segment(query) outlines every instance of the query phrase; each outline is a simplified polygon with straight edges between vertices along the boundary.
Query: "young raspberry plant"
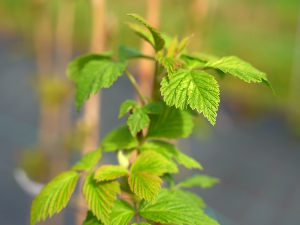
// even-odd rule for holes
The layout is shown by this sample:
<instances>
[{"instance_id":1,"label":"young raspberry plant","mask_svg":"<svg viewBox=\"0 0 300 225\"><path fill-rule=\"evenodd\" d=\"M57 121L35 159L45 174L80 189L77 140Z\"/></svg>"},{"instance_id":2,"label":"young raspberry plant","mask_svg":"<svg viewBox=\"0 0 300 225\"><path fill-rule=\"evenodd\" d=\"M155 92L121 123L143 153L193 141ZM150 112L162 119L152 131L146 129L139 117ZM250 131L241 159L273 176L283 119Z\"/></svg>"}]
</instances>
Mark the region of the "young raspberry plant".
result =
<instances>
[{"instance_id":1,"label":"young raspberry plant","mask_svg":"<svg viewBox=\"0 0 300 225\"><path fill-rule=\"evenodd\" d=\"M88 153L67 171L60 174L47 184L33 201L31 209L31 225L43 220L62 210L67 204L76 186L79 177L84 177L82 192L88 208L86 219L84 225L164 224L191 225L217 225L218 222L206 215L203 210L205 203L199 196L184 189L195 187L208 188L218 183L219 179L202 174L197 174L177 184L172 180L172 174L178 173L178 164L182 165L189 169L196 169L203 170L201 164L181 151L173 144L166 140L185 138L191 134L193 127L193 116L195 112L203 114L211 124L215 125L219 101L219 86L214 76L206 72L213 69L222 77L226 74L230 74L248 82L263 82L272 90L265 73L259 71L246 62L234 56L220 58L198 54L190 55L185 51L190 38L185 38L180 42L175 38L167 44L161 34L141 17L135 14L128 14L140 23L128 23L129 27L138 35L151 44L156 52L155 56L144 55L138 50L121 44L118 53L118 61L112 60L112 53L94 54L88 54L77 58L70 63L67 70L68 77L76 84L76 104L78 111L91 94L96 94L99 90L112 86L119 76L126 75L132 83L140 99L140 103L133 100L127 100L120 107L119 118L129 113L127 123L116 128L106 135L98 148ZM127 61L137 58L146 58L156 62L156 68L153 80L153 91L151 99L146 99L142 94L134 78L127 68ZM120 165L107 165L97 166L103 152L115 152Z\"/></svg>"}]
</instances>

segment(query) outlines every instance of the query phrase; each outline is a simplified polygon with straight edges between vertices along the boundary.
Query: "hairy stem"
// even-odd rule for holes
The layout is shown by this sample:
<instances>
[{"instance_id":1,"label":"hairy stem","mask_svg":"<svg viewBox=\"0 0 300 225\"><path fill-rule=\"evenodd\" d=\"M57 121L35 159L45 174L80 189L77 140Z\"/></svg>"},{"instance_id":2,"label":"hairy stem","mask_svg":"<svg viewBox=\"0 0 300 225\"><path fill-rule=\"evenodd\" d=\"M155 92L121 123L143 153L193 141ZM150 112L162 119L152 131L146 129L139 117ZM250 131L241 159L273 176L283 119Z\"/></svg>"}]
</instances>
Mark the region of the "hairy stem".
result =
<instances>
[{"instance_id":1,"label":"hairy stem","mask_svg":"<svg viewBox=\"0 0 300 225\"><path fill-rule=\"evenodd\" d=\"M140 89L139 88L139 87L135 79L131 73L127 70L125 70L125 72L127 76L133 85L136 90L143 105L145 105L145 101Z\"/></svg>"}]
</instances>

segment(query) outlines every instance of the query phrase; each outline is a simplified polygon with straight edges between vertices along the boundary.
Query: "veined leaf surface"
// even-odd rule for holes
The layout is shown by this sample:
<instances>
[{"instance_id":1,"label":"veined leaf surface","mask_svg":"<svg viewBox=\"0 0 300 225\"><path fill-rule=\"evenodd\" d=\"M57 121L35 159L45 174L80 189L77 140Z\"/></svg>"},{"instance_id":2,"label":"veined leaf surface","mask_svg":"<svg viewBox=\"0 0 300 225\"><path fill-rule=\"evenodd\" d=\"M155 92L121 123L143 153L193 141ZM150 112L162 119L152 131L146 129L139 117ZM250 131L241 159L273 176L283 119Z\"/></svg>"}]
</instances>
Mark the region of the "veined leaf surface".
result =
<instances>
[{"instance_id":1,"label":"veined leaf surface","mask_svg":"<svg viewBox=\"0 0 300 225\"><path fill-rule=\"evenodd\" d=\"M157 52L162 49L163 49L164 45L165 45L165 41L159 32L148 23L145 19L140 16L136 14L127 14L130 16L134 18L140 22L145 26L148 28L152 35L154 40L154 45L155 49Z\"/></svg>"},{"instance_id":2,"label":"veined leaf surface","mask_svg":"<svg viewBox=\"0 0 300 225\"><path fill-rule=\"evenodd\" d=\"M251 82L261 82L265 83L273 92L273 89L267 78L266 74L260 71L255 68L249 63L246 62L235 56L230 56L228 57L224 57L218 60L213 60L206 63L205 67L219 69L225 73L229 73L233 75L238 77L246 82L250 83Z\"/></svg>"},{"instance_id":3,"label":"veined leaf surface","mask_svg":"<svg viewBox=\"0 0 300 225\"><path fill-rule=\"evenodd\" d=\"M193 119L189 112L183 110L177 109L174 107L169 107L164 103L162 103L162 113L158 115L150 115L150 121L149 129L147 135L148 138L161 138L174 139L183 137L187 137L192 133L193 125Z\"/></svg>"},{"instance_id":4,"label":"veined leaf surface","mask_svg":"<svg viewBox=\"0 0 300 225\"><path fill-rule=\"evenodd\" d=\"M164 141L154 140L153 141L149 141L144 143L140 148L140 151L151 150L156 152L164 156L169 159L173 158L174 157L179 164L181 164L190 169L195 168L199 169L203 169L202 167L197 161L181 152L179 150L176 146L170 143Z\"/></svg>"},{"instance_id":5,"label":"veined leaf surface","mask_svg":"<svg viewBox=\"0 0 300 225\"><path fill-rule=\"evenodd\" d=\"M95 94L101 89L110 87L117 78L122 75L126 67L126 63L122 62L116 62L109 60L101 60L99 61L91 61L86 64L82 70L81 74L76 81L76 102L77 110L81 110L80 109L84 101L89 99L90 94Z\"/></svg>"},{"instance_id":6,"label":"veined leaf surface","mask_svg":"<svg viewBox=\"0 0 300 225\"><path fill-rule=\"evenodd\" d=\"M131 220L135 213L133 206L128 203L128 202L121 200L116 200L114 203L114 207L112 208L112 212L110 215L110 225L114 225L129 224L127 223Z\"/></svg>"},{"instance_id":7,"label":"veined leaf surface","mask_svg":"<svg viewBox=\"0 0 300 225\"><path fill-rule=\"evenodd\" d=\"M89 208L97 218L99 220L106 225L109 225L109 215L116 199L117 198L117 194L120 194L120 189L119 184L116 180L103 182L97 182L97 181L93 179L94 173L90 173L86 178L84 182L83 189L82 189L85 200Z\"/></svg>"},{"instance_id":8,"label":"veined leaf surface","mask_svg":"<svg viewBox=\"0 0 300 225\"><path fill-rule=\"evenodd\" d=\"M172 79L164 78L161 84L161 92L167 105L182 109L186 109L188 105L193 109L197 109L198 112L203 114L213 125L215 124L219 102L219 87L214 77L207 73L203 71L195 70L190 71L185 69L179 69L173 73Z\"/></svg>"},{"instance_id":9,"label":"veined leaf surface","mask_svg":"<svg viewBox=\"0 0 300 225\"><path fill-rule=\"evenodd\" d=\"M135 31L135 33L146 41L149 42L155 49L155 43L152 35L148 29L143 26L139 25L140 24L131 23L127 22L126 24L134 31Z\"/></svg>"},{"instance_id":10,"label":"veined leaf surface","mask_svg":"<svg viewBox=\"0 0 300 225\"><path fill-rule=\"evenodd\" d=\"M76 82L80 76L81 73L86 64L92 61L98 61L105 60L109 60L112 54L111 52L106 52L108 53L96 54L87 54L76 58L68 65L67 70L67 75L72 81Z\"/></svg>"},{"instance_id":11,"label":"veined leaf surface","mask_svg":"<svg viewBox=\"0 0 300 225\"><path fill-rule=\"evenodd\" d=\"M159 176L166 172L168 161L158 154L152 151L145 151L140 154L134 162L131 167L131 174L129 178L129 183L130 189L140 197L149 201L153 201L155 198L160 188L162 181Z\"/></svg>"},{"instance_id":12,"label":"veined leaf surface","mask_svg":"<svg viewBox=\"0 0 300 225\"><path fill-rule=\"evenodd\" d=\"M141 108L145 113L150 114L158 114L162 113L162 106L160 101L156 102L152 102L146 105Z\"/></svg>"},{"instance_id":13,"label":"veined leaf surface","mask_svg":"<svg viewBox=\"0 0 300 225\"><path fill-rule=\"evenodd\" d=\"M94 178L95 179L98 181L104 181L113 180L119 177L123 176L128 175L129 171L125 168L121 166L115 165L104 165L100 167L95 171Z\"/></svg>"},{"instance_id":14,"label":"veined leaf surface","mask_svg":"<svg viewBox=\"0 0 300 225\"><path fill-rule=\"evenodd\" d=\"M127 123L129 127L131 133L133 137L135 137L137 133L141 130L145 128L149 125L150 121L149 116L140 108L138 108L133 111L133 112L128 118Z\"/></svg>"},{"instance_id":15,"label":"veined leaf surface","mask_svg":"<svg viewBox=\"0 0 300 225\"><path fill-rule=\"evenodd\" d=\"M45 220L47 216L52 217L54 213L60 212L67 204L74 190L79 176L77 172L73 171L68 171L62 173L57 176L47 184L33 201L31 209L31 217L30 224L33 225L42 220Z\"/></svg>"},{"instance_id":16,"label":"veined leaf surface","mask_svg":"<svg viewBox=\"0 0 300 225\"><path fill-rule=\"evenodd\" d=\"M198 222L201 221L203 217L203 212L200 208L193 206L195 205L188 204L180 198L177 197L173 192L166 189L161 189L154 203L149 203L143 200L140 204L138 212L143 217L149 220L166 224L172 223L180 225L188 224L195 225L202 224Z\"/></svg>"}]
</instances>

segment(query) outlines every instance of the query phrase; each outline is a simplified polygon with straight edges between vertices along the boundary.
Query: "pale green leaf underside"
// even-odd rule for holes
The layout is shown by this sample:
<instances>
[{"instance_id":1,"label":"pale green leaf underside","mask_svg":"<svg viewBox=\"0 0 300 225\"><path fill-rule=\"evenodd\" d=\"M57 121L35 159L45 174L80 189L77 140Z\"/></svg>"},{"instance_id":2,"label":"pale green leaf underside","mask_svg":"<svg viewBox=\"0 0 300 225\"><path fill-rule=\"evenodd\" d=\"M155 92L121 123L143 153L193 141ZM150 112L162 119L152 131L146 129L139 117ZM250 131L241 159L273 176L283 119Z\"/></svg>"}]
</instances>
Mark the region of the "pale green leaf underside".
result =
<instances>
[{"instance_id":1,"label":"pale green leaf underside","mask_svg":"<svg viewBox=\"0 0 300 225\"><path fill-rule=\"evenodd\" d=\"M126 67L126 63L116 62L109 60L101 60L99 61L91 61L86 64L82 70L79 77L76 81L76 102L77 110L80 109L84 101L89 99L90 94L95 94L101 89L110 87L117 78L122 75Z\"/></svg>"},{"instance_id":2,"label":"pale green leaf underside","mask_svg":"<svg viewBox=\"0 0 300 225\"><path fill-rule=\"evenodd\" d=\"M73 170L82 171L89 171L93 169L96 165L99 160L100 160L102 153L101 149L97 149L95 150L90 152L86 154L82 157L80 161L73 165L71 169Z\"/></svg>"},{"instance_id":3,"label":"pale green leaf underside","mask_svg":"<svg viewBox=\"0 0 300 225\"><path fill-rule=\"evenodd\" d=\"M124 176L129 174L127 173L129 173L127 169L121 166L115 165L104 165L100 167L95 171L94 178L95 179L98 181L102 181L113 180L119 177Z\"/></svg>"},{"instance_id":4,"label":"pale green leaf underside","mask_svg":"<svg viewBox=\"0 0 300 225\"><path fill-rule=\"evenodd\" d=\"M79 176L77 172L73 171L69 171L61 173L57 176L46 185L39 194L33 201L31 208L31 217L30 224L33 225L41 220L45 220L47 216L52 217L53 214L61 211L67 204L74 190Z\"/></svg>"},{"instance_id":5,"label":"pale green leaf underside","mask_svg":"<svg viewBox=\"0 0 300 225\"><path fill-rule=\"evenodd\" d=\"M211 187L216 184L220 182L220 179L213 177L211 177L207 175L202 175L198 174L193 176L189 178L188 178L181 182L177 184L177 187L184 188L199 187L203 188L207 188Z\"/></svg>"},{"instance_id":6,"label":"pale green leaf underside","mask_svg":"<svg viewBox=\"0 0 300 225\"><path fill-rule=\"evenodd\" d=\"M115 151L119 149L130 149L135 148L138 146L139 142L138 142L137 138L132 136L127 125L126 124L119 127L118 127L113 130L105 136L101 144L103 150L107 152L111 151Z\"/></svg>"},{"instance_id":7,"label":"pale green leaf underside","mask_svg":"<svg viewBox=\"0 0 300 225\"><path fill-rule=\"evenodd\" d=\"M150 115L150 121L149 129L147 135L148 138L161 138L174 139L183 137L187 137L192 133L193 125L193 119L189 112L183 110L177 109L174 107L169 107L164 103L162 103L162 113L158 115Z\"/></svg>"},{"instance_id":8,"label":"pale green leaf underside","mask_svg":"<svg viewBox=\"0 0 300 225\"><path fill-rule=\"evenodd\" d=\"M158 114L162 113L162 105L160 101L158 102L152 102L142 107L142 109L145 113L150 114Z\"/></svg>"},{"instance_id":9,"label":"pale green leaf underside","mask_svg":"<svg viewBox=\"0 0 300 225\"><path fill-rule=\"evenodd\" d=\"M186 109L188 105L193 109L197 109L200 114L202 112L205 117L214 125L216 121L216 113L220 101L219 96L219 87L215 78L211 75L203 71L198 70L194 70L190 71L185 69L179 69L173 73L172 79L164 78L161 84L161 92L167 105L182 109Z\"/></svg>"},{"instance_id":10,"label":"pale green leaf underside","mask_svg":"<svg viewBox=\"0 0 300 225\"><path fill-rule=\"evenodd\" d=\"M260 71L255 68L249 63L246 62L235 56L230 56L228 57L224 57L218 60L213 60L206 63L205 67L208 68L213 68L218 69L224 72L225 73L229 73L233 75L238 77L246 82L250 83L251 82L261 82L265 83L273 92L273 90L270 84L267 79L266 74Z\"/></svg>"},{"instance_id":11,"label":"pale green leaf underside","mask_svg":"<svg viewBox=\"0 0 300 225\"><path fill-rule=\"evenodd\" d=\"M118 53L120 61L125 61L129 59L136 58L145 58L154 60L154 58L153 57L142 54L138 49L133 48L129 46L123 45L119 45Z\"/></svg>"},{"instance_id":12,"label":"pale green leaf underside","mask_svg":"<svg viewBox=\"0 0 300 225\"><path fill-rule=\"evenodd\" d=\"M121 118L123 116L132 109L135 108L139 108L139 104L136 102L132 100L127 100L121 104L119 114L119 118Z\"/></svg>"},{"instance_id":13,"label":"pale green leaf underside","mask_svg":"<svg viewBox=\"0 0 300 225\"><path fill-rule=\"evenodd\" d=\"M110 215L110 225L114 225L129 224L127 223L131 220L135 213L133 206L126 202L122 200L116 200L112 209L112 213Z\"/></svg>"},{"instance_id":14,"label":"pale green leaf underside","mask_svg":"<svg viewBox=\"0 0 300 225\"><path fill-rule=\"evenodd\" d=\"M130 16L134 18L140 22L145 26L148 28L152 35L154 40L155 46L154 44L155 49L157 52L162 49L163 49L164 45L165 45L165 41L159 32L148 23L147 23L145 19L140 16L136 14L127 14Z\"/></svg>"},{"instance_id":15,"label":"pale green leaf underside","mask_svg":"<svg viewBox=\"0 0 300 225\"><path fill-rule=\"evenodd\" d=\"M135 31L135 33L146 41L149 42L155 49L155 45L154 40L152 35L146 27L145 29L145 27L138 24L126 22L127 25L134 31Z\"/></svg>"},{"instance_id":16,"label":"pale green leaf underside","mask_svg":"<svg viewBox=\"0 0 300 225\"><path fill-rule=\"evenodd\" d=\"M94 217L94 213L93 215L92 211L89 210L87 213L86 219L85 220L82 225L104 225L100 220L99 221L95 215Z\"/></svg>"},{"instance_id":17,"label":"pale green leaf underside","mask_svg":"<svg viewBox=\"0 0 300 225\"><path fill-rule=\"evenodd\" d=\"M131 133L133 137L135 137L137 133L141 130L145 128L149 125L150 121L149 116L140 108L138 108L134 110L132 114L128 117L127 124Z\"/></svg>"},{"instance_id":18,"label":"pale green leaf underside","mask_svg":"<svg viewBox=\"0 0 300 225\"><path fill-rule=\"evenodd\" d=\"M97 54L87 54L76 58L68 65L67 70L67 75L72 81L76 82L80 76L81 72L85 66L85 65L91 61L95 61L108 60L112 54L113 53L107 52L109 53Z\"/></svg>"},{"instance_id":19,"label":"pale green leaf underside","mask_svg":"<svg viewBox=\"0 0 300 225\"><path fill-rule=\"evenodd\" d=\"M195 168L199 169L203 169L202 167L197 161L181 152L178 149L175 145L162 141L154 140L156 141L149 141L145 143L140 147L140 151L142 151L151 150L163 155L164 156L169 159L174 158L180 164L181 164L190 169Z\"/></svg>"},{"instance_id":20,"label":"pale green leaf underside","mask_svg":"<svg viewBox=\"0 0 300 225\"><path fill-rule=\"evenodd\" d=\"M140 150L141 152L149 150L153 151L159 154L164 157L167 162L168 160L168 163L166 165L166 171L169 173L178 173L178 169L177 165L172 159L172 155L169 154L169 152L161 151L161 149L159 148L153 148L147 144L149 142L147 142L141 146Z\"/></svg>"},{"instance_id":21,"label":"pale green leaf underside","mask_svg":"<svg viewBox=\"0 0 300 225\"><path fill-rule=\"evenodd\" d=\"M139 171L137 172L133 172L130 176L128 180L130 188L135 194L144 199L148 201L154 201L157 194L161 186L162 181L159 176L143 171Z\"/></svg>"},{"instance_id":22,"label":"pale green leaf underside","mask_svg":"<svg viewBox=\"0 0 300 225\"><path fill-rule=\"evenodd\" d=\"M174 193L177 197L182 199L182 201L184 201L188 204L195 205L193 206L198 207L202 208L206 206L206 205L203 199L197 195L191 192L182 190L180 189L178 189L174 191Z\"/></svg>"},{"instance_id":23,"label":"pale green leaf underside","mask_svg":"<svg viewBox=\"0 0 300 225\"><path fill-rule=\"evenodd\" d=\"M199 224L198 222L202 220L203 216L203 212L200 208L193 206L195 205L188 204L180 198L177 197L173 192L166 189L161 189L154 203L149 203L145 201L141 202L138 210L140 215L145 218L152 221L159 222L166 224L173 223L179 225L189 224L190 225L195 225Z\"/></svg>"},{"instance_id":24,"label":"pale green leaf underside","mask_svg":"<svg viewBox=\"0 0 300 225\"><path fill-rule=\"evenodd\" d=\"M166 165L168 162L164 157L157 153L153 151L149 150L150 151L144 151L138 156L134 162L131 167L131 173L145 171L149 173L154 174L159 176L166 172Z\"/></svg>"},{"instance_id":25,"label":"pale green leaf underside","mask_svg":"<svg viewBox=\"0 0 300 225\"><path fill-rule=\"evenodd\" d=\"M109 214L111 213L111 209L117 197L117 194L120 194L120 190L119 183L116 181L97 182L93 179L94 173L88 174L84 182L83 189L82 189L84 197L88 207L98 219L102 221L105 225L109 225Z\"/></svg>"},{"instance_id":26,"label":"pale green leaf underside","mask_svg":"<svg viewBox=\"0 0 300 225\"><path fill-rule=\"evenodd\" d=\"M166 172L166 168L168 167L168 161L164 157L157 153L152 151L143 151L137 158L134 162L131 167L131 174L129 178L129 185L132 191L140 197L149 201L153 201L155 198L161 186L162 180L158 177Z\"/></svg>"}]
</instances>

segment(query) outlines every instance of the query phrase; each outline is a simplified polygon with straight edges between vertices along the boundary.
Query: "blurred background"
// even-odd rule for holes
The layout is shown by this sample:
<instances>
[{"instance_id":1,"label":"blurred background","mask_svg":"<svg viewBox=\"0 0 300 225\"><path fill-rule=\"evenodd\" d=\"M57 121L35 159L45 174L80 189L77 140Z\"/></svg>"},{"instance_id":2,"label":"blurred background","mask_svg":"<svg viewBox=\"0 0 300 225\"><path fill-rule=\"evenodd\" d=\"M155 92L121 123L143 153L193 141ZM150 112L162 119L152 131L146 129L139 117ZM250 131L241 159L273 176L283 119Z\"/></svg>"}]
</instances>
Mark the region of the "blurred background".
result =
<instances>
[{"instance_id":1,"label":"blurred background","mask_svg":"<svg viewBox=\"0 0 300 225\"><path fill-rule=\"evenodd\" d=\"M30 207L33 197L43 184L65 169L85 152L95 149L105 134L126 120L118 118L118 110L121 103L127 99L135 98L134 90L126 77L119 78L112 88L103 90L101 94L93 96L82 112L76 112L74 101L74 85L69 82L65 73L68 62L76 56L90 52L117 51L119 43L133 46L150 55L152 50L125 25L125 21L133 21L125 15L129 13L139 13L163 33L181 38L194 34L188 47L190 52L203 52L220 56L237 55L268 75L275 91L275 96L262 84L248 84L232 76L227 76L221 80L217 77L221 90L221 101L216 124L213 128L201 115L195 119L196 125L192 137L178 141L180 149L198 160L205 167L204 173L220 178L222 182L211 189L193 191L201 195L207 203L207 213L217 219L221 225L300 225L300 219L300 37L300 0L294 0L125 0L0 0L0 7L0 224L7 225L29 224ZM42 224L79 224L86 212L81 198L75 193L65 211ZM135 61L130 64L130 69L139 81L145 95L147 95L152 67L147 61ZM181 167L181 173L175 176L176 182L198 171L189 171ZM115 155L107 154L100 163L116 163Z\"/></svg>"}]
</instances>

